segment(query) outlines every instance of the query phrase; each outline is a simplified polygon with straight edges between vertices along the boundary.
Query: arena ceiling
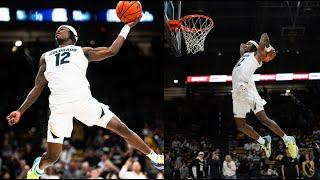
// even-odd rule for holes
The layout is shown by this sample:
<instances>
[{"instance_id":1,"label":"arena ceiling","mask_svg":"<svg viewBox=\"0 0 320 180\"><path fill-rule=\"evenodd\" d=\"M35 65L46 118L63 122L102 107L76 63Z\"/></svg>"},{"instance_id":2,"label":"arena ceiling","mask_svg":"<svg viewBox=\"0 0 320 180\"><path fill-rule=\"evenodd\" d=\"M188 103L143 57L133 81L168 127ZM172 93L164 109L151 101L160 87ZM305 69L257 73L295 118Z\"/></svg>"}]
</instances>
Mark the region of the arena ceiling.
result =
<instances>
[{"instance_id":1,"label":"arena ceiling","mask_svg":"<svg viewBox=\"0 0 320 180\"><path fill-rule=\"evenodd\" d=\"M319 48L318 46L320 39L320 1L236 1L199 1L195 2L187 1L182 1L182 16L184 15L196 13L203 13L212 17L215 23L215 28L208 34L206 42L206 50L213 52L217 52L223 50L228 52L232 52L238 49L239 42L245 41L249 39L259 39L261 32L267 32L271 38L272 41L280 45L280 49L310 49Z\"/></svg>"}]
</instances>

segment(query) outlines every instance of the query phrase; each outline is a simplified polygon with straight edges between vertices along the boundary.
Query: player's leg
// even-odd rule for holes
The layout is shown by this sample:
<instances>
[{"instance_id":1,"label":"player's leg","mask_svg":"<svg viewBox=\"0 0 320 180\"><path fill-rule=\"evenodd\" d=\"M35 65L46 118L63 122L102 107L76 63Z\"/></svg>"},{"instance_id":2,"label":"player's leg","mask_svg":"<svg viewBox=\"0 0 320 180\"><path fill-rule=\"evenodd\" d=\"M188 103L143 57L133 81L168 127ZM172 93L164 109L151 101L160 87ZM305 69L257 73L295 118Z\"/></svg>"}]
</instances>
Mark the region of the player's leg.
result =
<instances>
[{"instance_id":1,"label":"player's leg","mask_svg":"<svg viewBox=\"0 0 320 180\"><path fill-rule=\"evenodd\" d=\"M117 134L123 138L124 138L124 140L134 148L140 151L146 155L147 155L152 152L152 149L134 132L125 125L117 116L113 116L108 124L106 128Z\"/></svg>"},{"instance_id":2,"label":"player's leg","mask_svg":"<svg viewBox=\"0 0 320 180\"><path fill-rule=\"evenodd\" d=\"M41 157L37 157L34 161L32 167L28 172L27 179L38 179L44 172L45 168L49 167L58 160L62 151L64 137L71 137L73 126L73 112L71 102L66 104L54 105L50 105L50 110L51 112L48 123L47 136L47 150Z\"/></svg>"},{"instance_id":3,"label":"player's leg","mask_svg":"<svg viewBox=\"0 0 320 180\"><path fill-rule=\"evenodd\" d=\"M47 150L41 157L37 157L34 161L32 167L28 172L27 177L27 179L39 179L40 176L43 175L45 168L46 168L54 164L59 158L62 151L63 141L64 138L54 138L54 142L48 142L47 145ZM50 139L47 140L50 141Z\"/></svg>"},{"instance_id":4,"label":"player's leg","mask_svg":"<svg viewBox=\"0 0 320 180\"><path fill-rule=\"evenodd\" d=\"M236 123L237 129L250 137L254 139L260 144L262 148L265 152L267 157L269 158L271 155L271 137L269 136L261 137L251 126L246 123L246 119L244 118L239 118L235 117L235 121Z\"/></svg>"},{"instance_id":5,"label":"player's leg","mask_svg":"<svg viewBox=\"0 0 320 180\"><path fill-rule=\"evenodd\" d=\"M149 158L156 168L160 170L164 169L164 157L163 155L159 155L154 152L137 134L130 129L115 115L114 115L107 124L106 128L117 134L123 138L129 144L134 148L138 150L144 154Z\"/></svg>"},{"instance_id":6,"label":"player's leg","mask_svg":"<svg viewBox=\"0 0 320 180\"><path fill-rule=\"evenodd\" d=\"M260 144L262 148L265 152L267 157L270 157L271 153L271 137L269 136L261 137L251 126L246 123L246 114L251 111L250 110L251 108L248 102L244 100L233 100L233 107L234 117L237 129L255 140Z\"/></svg>"},{"instance_id":7,"label":"player's leg","mask_svg":"<svg viewBox=\"0 0 320 180\"><path fill-rule=\"evenodd\" d=\"M63 144L59 143L54 143L48 142L47 152L46 152L42 155L41 160L39 164L39 168L42 170L50 166L58 160L62 151Z\"/></svg>"},{"instance_id":8,"label":"player's leg","mask_svg":"<svg viewBox=\"0 0 320 180\"><path fill-rule=\"evenodd\" d=\"M155 167L159 169L164 169L164 156L156 154L138 135L127 127L115 114L110 111L108 106L98 102L95 98L90 97L90 98L84 100L80 102L77 106L76 118L80 121L89 126L97 125L101 127L106 128L114 132L124 138L124 140L128 143L134 148L140 151L150 158Z\"/></svg>"},{"instance_id":9,"label":"player's leg","mask_svg":"<svg viewBox=\"0 0 320 180\"><path fill-rule=\"evenodd\" d=\"M246 118L240 118L234 117L237 129L248 136L257 141L258 141L259 137L261 137L251 126L246 123Z\"/></svg>"},{"instance_id":10,"label":"player's leg","mask_svg":"<svg viewBox=\"0 0 320 180\"><path fill-rule=\"evenodd\" d=\"M266 126L271 130L277 135L281 137L285 137L286 136L285 134L275 121L274 121L268 117L267 116L264 110L262 110L260 111L255 114L261 123Z\"/></svg>"},{"instance_id":11,"label":"player's leg","mask_svg":"<svg viewBox=\"0 0 320 180\"><path fill-rule=\"evenodd\" d=\"M282 138L285 144L289 151L291 157L296 158L298 154L298 147L296 146L295 139L293 136L287 136L283 131L277 124L277 123L268 117L263 109L255 113L260 122L274 132L274 133Z\"/></svg>"}]
</instances>

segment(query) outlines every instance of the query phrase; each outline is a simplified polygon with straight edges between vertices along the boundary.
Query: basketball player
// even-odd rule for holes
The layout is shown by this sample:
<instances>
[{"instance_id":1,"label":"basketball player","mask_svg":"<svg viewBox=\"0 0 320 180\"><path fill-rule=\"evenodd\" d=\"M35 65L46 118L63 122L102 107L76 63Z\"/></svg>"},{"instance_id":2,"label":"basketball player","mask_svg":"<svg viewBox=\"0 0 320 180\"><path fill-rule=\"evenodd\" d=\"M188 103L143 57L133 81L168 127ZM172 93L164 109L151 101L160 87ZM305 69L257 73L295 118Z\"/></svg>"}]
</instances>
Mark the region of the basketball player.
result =
<instances>
[{"instance_id":1,"label":"basketball player","mask_svg":"<svg viewBox=\"0 0 320 180\"><path fill-rule=\"evenodd\" d=\"M117 116L110 111L108 106L101 103L92 97L89 87L89 83L86 77L86 71L89 62L101 61L116 55L122 46L131 28L135 26L141 18L140 16L138 19L124 26L118 36L110 47L99 47L95 48L87 47L80 47L75 45L78 39L77 31L71 26L63 25L58 28L55 33L55 38L59 47L43 54L40 59L38 73L35 80L35 85L28 95L19 109L10 113L7 117L8 122L11 126L19 122L22 115L38 98L47 82L51 92L49 99L49 105L51 113L48 121L47 142L48 142L47 151L40 157L36 158L31 169L28 172L27 179L34 178L38 179L44 173L44 169L50 166L59 159L62 149L64 137L71 137L73 126L73 116L88 126L96 125L110 130L123 137L126 142L143 153L150 159L157 169L162 170L164 167L164 157L155 153L151 148L147 146L141 138L127 127Z\"/></svg>"},{"instance_id":2,"label":"basketball player","mask_svg":"<svg viewBox=\"0 0 320 180\"><path fill-rule=\"evenodd\" d=\"M237 127L240 131L259 142L262 148L266 152L266 156L269 158L271 154L271 137L269 136L261 137L251 126L246 123L246 114L252 110L255 114L261 123L271 129L274 133L282 138L285 144L289 151L291 157L296 158L298 153L298 148L296 145L294 136L287 136L277 124L276 122L271 119L267 117L263 107L266 103L266 101L260 97L257 90L253 79L253 75L256 69L262 66L262 61L267 62L273 59L276 55L275 49L270 45L269 37L265 32L261 36L259 44L252 40L249 41L245 44L241 42L240 49L240 55L241 57L233 69L232 76L232 87L233 109L235 121Z\"/></svg>"}]
</instances>

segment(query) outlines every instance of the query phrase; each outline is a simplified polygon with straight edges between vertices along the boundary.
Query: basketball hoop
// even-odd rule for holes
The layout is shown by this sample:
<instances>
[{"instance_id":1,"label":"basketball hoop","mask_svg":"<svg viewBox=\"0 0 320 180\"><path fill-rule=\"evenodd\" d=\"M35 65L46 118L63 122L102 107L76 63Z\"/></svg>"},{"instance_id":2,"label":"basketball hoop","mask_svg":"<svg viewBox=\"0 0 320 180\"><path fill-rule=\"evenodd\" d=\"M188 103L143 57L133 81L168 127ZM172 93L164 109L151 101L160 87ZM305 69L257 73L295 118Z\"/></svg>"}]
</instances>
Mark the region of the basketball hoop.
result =
<instances>
[{"instance_id":1,"label":"basketball hoop","mask_svg":"<svg viewBox=\"0 0 320 180\"><path fill-rule=\"evenodd\" d=\"M193 15L189 15L182 17L179 22L179 20L170 20L169 23L171 31L177 31L175 30L179 29L182 31L185 41L187 48L187 52L190 53L194 54L198 52L199 51L204 51L204 42L207 35L211 30L214 26L214 24L213 20L209 17L204 15L194 14Z\"/></svg>"}]
</instances>

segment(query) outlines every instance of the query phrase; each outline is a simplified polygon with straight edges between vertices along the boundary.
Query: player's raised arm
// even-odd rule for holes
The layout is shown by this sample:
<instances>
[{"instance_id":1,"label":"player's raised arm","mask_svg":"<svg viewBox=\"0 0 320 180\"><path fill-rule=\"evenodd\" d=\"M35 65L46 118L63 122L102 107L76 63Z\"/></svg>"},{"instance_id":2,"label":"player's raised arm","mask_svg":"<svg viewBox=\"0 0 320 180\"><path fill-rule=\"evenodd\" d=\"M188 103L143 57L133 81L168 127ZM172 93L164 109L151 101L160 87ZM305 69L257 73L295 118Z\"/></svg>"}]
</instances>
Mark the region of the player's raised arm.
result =
<instances>
[{"instance_id":1,"label":"player's raised arm","mask_svg":"<svg viewBox=\"0 0 320 180\"><path fill-rule=\"evenodd\" d=\"M39 62L39 68L38 73L35 80L35 84L32 90L30 91L25 100L19 108L19 109L10 113L6 118L8 121L9 125L12 125L19 122L21 116L36 100L40 95L42 93L43 89L47 82L47 81L45 78L44 73L46 69L44 54L42 54L42 55Z\"/></svg>"},{"instance_id":2,"label":"player's raised arm","mask_svg":"<svg viewBox=\"0 0 320 180\"><path fill-rule=\"evenodd\" d=\"M135 26L140 20L142 16L141 16L134 21L129 23L124 26L116 39L112 44L110 47L99 47L95 48L87 47L83 47L83 50L85 54L89 61L89 62L96 61L101 61L105 59L113 56L117 54L122 46L131 28Z\"/></svg>"},{"instance_id":3,"label":"player's raised arm","mask_svg":"<svg viewBox=\"0 0 320 180\"><path fill-rule=\"evenodd\" d=\"M259 44L258 51L265 51L265 48L268 48L270 46L270 42L269 37L267 33L263 33L261 36Z\"/></svg>"},{"instance_id":4,"label":"player's raised arm","mask_svg":"<svg viewBox=\"0 0 320 180\"><path fill-rule=\"evenodd\" d=\"M270 45L270 42L269 37L267 33L263 33L261 36L257 53L257 60L262 61L268 62L269 61L273 59L276 55L275 49ZM269 57L268 55L267 57L267 53L270 53Z\"/></svg>"}]
</instances>

